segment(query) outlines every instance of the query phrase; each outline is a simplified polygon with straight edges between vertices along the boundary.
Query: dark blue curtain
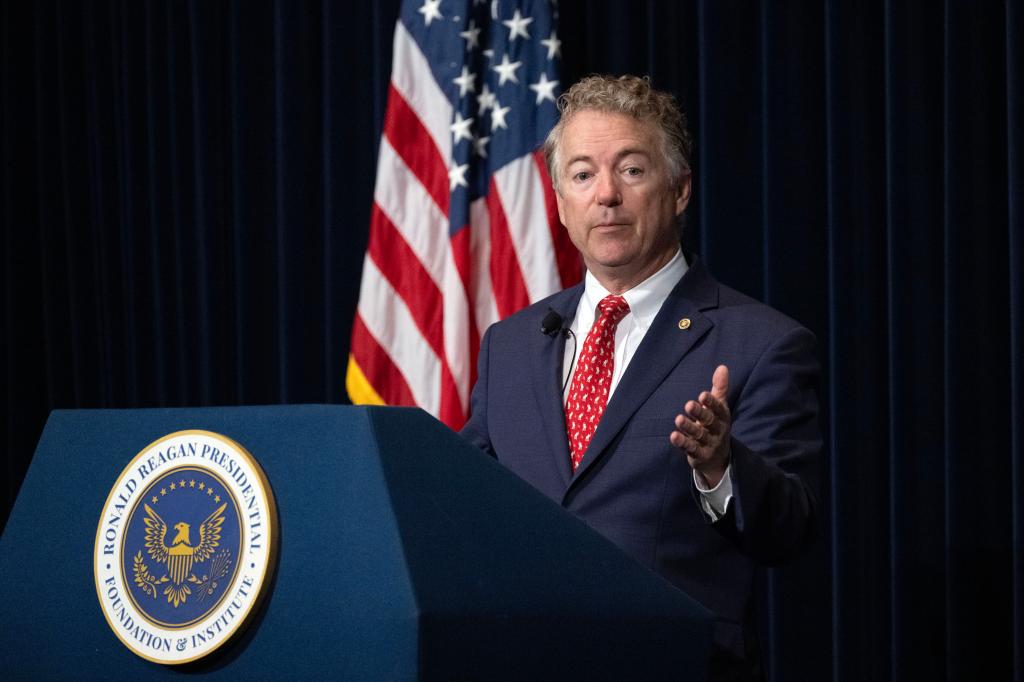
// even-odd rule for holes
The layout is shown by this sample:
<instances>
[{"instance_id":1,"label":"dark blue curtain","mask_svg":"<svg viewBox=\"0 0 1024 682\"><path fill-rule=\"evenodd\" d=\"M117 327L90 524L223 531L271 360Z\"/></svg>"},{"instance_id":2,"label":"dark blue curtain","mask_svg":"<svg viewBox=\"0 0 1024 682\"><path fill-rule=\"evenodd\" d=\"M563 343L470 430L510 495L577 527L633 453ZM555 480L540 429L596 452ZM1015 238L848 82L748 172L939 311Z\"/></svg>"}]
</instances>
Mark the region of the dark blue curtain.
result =
<instances>
[{"instance_id":1,"label":"dark blue curtain","mask_svg":"<svg viewBox=\"0 0 1024 682\"><path fill-rule=\"evenodd\" d=\"M565 83L593 71L649 73L657 86L674 91L688 111L698 151L687 239L720 279L783 310L817 332L824 374L822 394L828 449L821 473L826 512L820 544L799 563L761 576L763 646L771 679L1024 679L1024 64L1022 8L1015 2L627 2L564 0L559 3ZM344 401L343 374L366 234L398 0L383 2L56 2L52 0L0 5L0 150L2 154L2 283L3 482L0 519L6 519L49 409Z\"/></svg>"}]
</instances>

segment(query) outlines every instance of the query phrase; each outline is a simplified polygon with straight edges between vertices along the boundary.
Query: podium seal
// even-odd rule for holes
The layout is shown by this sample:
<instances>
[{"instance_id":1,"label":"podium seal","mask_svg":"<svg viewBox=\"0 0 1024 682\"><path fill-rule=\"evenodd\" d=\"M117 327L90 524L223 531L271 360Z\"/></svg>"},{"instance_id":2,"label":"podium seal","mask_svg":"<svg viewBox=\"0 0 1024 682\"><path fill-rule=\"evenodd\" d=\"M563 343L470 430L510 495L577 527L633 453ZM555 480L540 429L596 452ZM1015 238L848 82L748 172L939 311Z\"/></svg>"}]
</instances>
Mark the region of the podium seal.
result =
<instances>
[{"instance_id":1,"label":"podium seal","mask_svg":"<svg viewBox=\"0 0 1024 682\"><path fill-rule=\"evenodd\" d=\"M94 571L98 598L106 621L123 644L140 657L163 664L182 664L208 656L245 628L270 583L277 546L277 515L271 488L256 460L239 443L214 432L194 430L171 433L146 447L124 469L110 491L99 520L94 551Z\"/></svg>"}]
</instances>

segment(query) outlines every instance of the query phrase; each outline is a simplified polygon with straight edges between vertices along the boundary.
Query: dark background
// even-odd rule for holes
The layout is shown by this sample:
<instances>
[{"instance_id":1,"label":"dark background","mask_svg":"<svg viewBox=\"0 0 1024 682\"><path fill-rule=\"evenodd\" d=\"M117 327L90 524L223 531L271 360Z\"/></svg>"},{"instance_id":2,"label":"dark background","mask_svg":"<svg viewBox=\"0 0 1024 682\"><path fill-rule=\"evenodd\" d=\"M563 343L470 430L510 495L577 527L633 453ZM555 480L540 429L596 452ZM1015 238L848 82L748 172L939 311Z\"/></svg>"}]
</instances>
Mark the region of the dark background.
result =
<instances>
[{"instance_id":1,"label":"dark background","mask_svg":"<svg viewBox=\"0 0 1024 682\"><path fill-rule=\"evenodd\" d=\"M823 539L799 564L763 575L764 650L773 679L1024 679L1024 186L1022 9L1014 2L628 2L560 1L564 84L592 71L645 73L684 103L697 143L695 197L688 215L688 239L719 279L790 314L817 333L825 379L821 395L828 447L822 473ZM0 5L0 126L2 150L2 323L0 367L3 388L1 521L6 519L49 409L66 408L345 402L343 374L365 243L397 2L169 1L50 2Z\"/></svg>"}]
</instances>

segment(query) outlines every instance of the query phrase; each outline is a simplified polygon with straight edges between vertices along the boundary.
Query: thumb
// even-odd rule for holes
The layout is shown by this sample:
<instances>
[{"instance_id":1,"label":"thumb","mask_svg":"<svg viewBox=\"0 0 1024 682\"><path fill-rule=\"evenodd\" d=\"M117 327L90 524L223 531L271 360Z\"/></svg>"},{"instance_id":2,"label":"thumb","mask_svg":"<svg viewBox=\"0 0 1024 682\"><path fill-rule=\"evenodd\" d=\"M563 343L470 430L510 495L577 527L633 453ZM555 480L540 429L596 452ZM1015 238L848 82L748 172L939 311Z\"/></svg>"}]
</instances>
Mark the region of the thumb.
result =
<instances>
[{"instance_id":1,"label":"thumb","mask_svg":"<svg viewBox=\"0 0 1024 682\"><path fill-rule=\"evenodd\" d=\"M712 379L712 388L711 392L714 397L723 402L727 402L727 398L729 385L729 372L727 366L723 365L719 365L714 372Z\"/></svg>"}]
</instances>

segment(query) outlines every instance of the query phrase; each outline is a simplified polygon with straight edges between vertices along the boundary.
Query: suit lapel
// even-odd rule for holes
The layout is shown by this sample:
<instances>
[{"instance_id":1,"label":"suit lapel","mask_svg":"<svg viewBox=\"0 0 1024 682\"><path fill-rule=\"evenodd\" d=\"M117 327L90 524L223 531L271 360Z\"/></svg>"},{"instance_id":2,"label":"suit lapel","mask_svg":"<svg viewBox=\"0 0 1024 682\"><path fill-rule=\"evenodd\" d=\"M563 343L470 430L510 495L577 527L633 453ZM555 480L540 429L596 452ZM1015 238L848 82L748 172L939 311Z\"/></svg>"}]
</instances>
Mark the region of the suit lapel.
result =
<instances>
[{"instance_id":1,"label":"suit lapel","mask_svg":"<svg viewBox=\"0 0 1024 682\"><path fill-rule=\"evenodd\" d=\"M566 341L563 335L552 338L540 332L540 321L546 313L546 309L541 311L537 321L538 333L531 337L531 352L539 359L539 363L530 363L537 373L531 382L543 423L544 436L548 442L548 450L556 457L554 463L566 487L571 483L572 475L562 394L564 354ZM560 315L567 322L572 321L584 287L579 285L559 293L551 300L549 307Z\"/></svg>"},{"instance_id":2,"label":"suit lapel","mask_svg":"<svg viewBox=\"0 0 1024 682\"><path fill-rule=\"evenodd\" d=\"M633 357L610 400L584 456L573 477L573 482L578 481L600 457L626 425L639 407L660 385L697 341L707 333L714 324L700 312L718 306L718 287L699 261L695 261L667 298ZM688 318L689 324L685 330L681 328L680 321ZM666 415L666 421L672 419L674 415Z\"/></svg>"}]
</instances>

